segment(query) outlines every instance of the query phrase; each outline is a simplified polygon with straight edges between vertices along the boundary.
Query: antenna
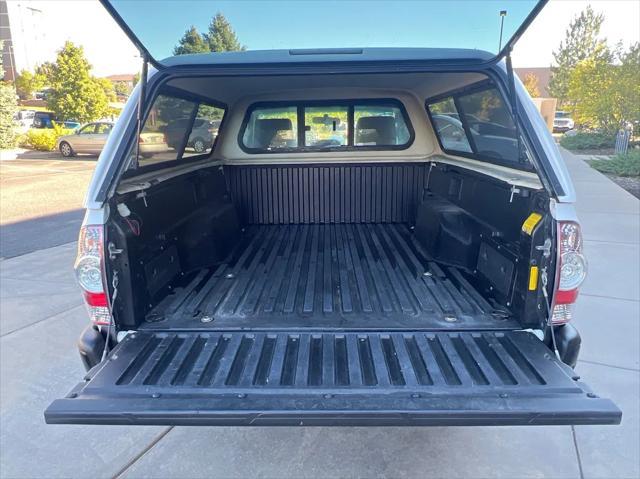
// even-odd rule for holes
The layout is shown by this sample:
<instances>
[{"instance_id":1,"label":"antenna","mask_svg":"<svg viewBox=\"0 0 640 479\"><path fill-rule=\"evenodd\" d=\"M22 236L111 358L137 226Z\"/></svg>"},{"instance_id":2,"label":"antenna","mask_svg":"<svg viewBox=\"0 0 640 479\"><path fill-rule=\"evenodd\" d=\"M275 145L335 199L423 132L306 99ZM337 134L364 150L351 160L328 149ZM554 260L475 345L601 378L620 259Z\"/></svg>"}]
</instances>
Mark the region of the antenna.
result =
<instances>
[{"instance_id":1,"label":"antenna","mask_svg":"<svg viewBox=\"0 0 640 479\"><path fill-rule=\"evenodd\" d=\"M504 19L507 15L507 11L502 9L499 13L499 14L501 18L501 24L499 42L499 47L498 52L502 51L501 50L502 41L503 33Z\"/></svg>"}]
</instances>

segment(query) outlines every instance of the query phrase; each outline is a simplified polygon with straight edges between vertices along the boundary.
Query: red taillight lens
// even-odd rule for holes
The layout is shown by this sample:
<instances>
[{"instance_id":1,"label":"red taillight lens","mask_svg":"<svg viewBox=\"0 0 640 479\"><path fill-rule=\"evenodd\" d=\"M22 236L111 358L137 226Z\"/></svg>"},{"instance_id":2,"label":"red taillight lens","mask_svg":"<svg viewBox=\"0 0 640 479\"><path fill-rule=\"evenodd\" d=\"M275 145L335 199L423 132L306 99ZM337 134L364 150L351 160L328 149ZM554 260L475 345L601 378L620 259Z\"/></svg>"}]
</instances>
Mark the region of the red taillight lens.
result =
<instances>
[{"instance_id":1,"label":"red taillight lens","mask_svg":"<svg viewBox=\"0 0 640 479\"><path fill-rule=\"evenodd\" d=\"M558 223L558 254L556 276L556 286L553 299L552 321L556 324L567 323L571 318L571 310L569 305L577 300L579 288L587 275L587 262L582 253L582 236L579 224L571 221Z\"/></svg>"},{"instance_id":2,"label":"red taillight lens","mask_svg":"<svg viewBox=\"0 0 640 479\"><path fill-rule=\"evenodd\" d=\"M103 240L104 242L103 225L89 225L81 227L78 243L78 252L74 268L77 280L82 290L84 299L92 321L99 325L109 325L111 318L104 281Z\"/></svg>"}]
</instances>

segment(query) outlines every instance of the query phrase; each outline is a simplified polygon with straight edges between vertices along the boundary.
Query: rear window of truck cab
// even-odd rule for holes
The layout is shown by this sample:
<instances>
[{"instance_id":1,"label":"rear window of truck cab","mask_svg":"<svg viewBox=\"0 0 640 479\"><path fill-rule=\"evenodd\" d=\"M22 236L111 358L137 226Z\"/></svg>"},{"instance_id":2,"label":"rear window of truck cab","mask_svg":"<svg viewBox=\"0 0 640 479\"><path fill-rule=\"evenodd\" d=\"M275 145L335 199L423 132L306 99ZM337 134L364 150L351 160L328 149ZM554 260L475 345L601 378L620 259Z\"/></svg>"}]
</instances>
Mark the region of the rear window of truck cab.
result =
<instances>
[{"instance_id":1,"label":"rear window of truck cab","mask_svg":"<svg viewBox=\"0 0 640 479\"><path fill-rule=\"evenodd\" d=\"M382 150L403 149L409 147L413 141L414 133L403 105L397 100L358 100L348 101L331 101L291 103L257 103L250 106L245 116L239 136L239 142L242 149L249 153L302 152L319 151L370 150Z\"/></svg>"}]
</instances>

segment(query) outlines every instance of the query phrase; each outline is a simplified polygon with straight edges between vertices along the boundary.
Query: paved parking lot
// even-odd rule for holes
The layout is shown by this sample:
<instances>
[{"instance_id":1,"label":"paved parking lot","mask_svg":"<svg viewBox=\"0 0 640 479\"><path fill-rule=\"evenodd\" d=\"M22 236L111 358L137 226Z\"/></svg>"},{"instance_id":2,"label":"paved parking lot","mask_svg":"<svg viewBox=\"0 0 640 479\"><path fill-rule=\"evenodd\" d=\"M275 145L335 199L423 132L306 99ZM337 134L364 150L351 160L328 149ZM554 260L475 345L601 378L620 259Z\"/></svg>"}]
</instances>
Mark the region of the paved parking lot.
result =
<instances>
[{"instance_id":1,"label":"paved parking lot","mask_svg":"<svg viewBox=\"0 0 640 479\"><path fill-rule=\"evenodd\" d=\"M74 241L77 236L77 225L83 216L82 204L87 185L96 163L96 157L83 156L66 160L56 153L27 152L19 155L17 160L0 161L0 258L8 258L25 254L36 250L63 244Z\"/></svg>"},{"instance_id":2,"label":"paved parking lot","mask_svg":"<svg viewBox=\"0 0 640 479\"><path fill-rule=\"evenodd\" d=\"M76 245L69 243L0 261L0 477L320 477L355 476L400 477L465 477L636 478L640 476L640 269L640 202L569 153L565 154L580 197L577 206L583 225L590 272L575 311L575 324L583 335L583 349L577 371L601 394L612 398L623 410L622 426L466 428L235 428L46 426L41 414L51 400L67 393L81 378L83 373L74 342L87 321L71 270Z\"/></svg>"}]
</instances>

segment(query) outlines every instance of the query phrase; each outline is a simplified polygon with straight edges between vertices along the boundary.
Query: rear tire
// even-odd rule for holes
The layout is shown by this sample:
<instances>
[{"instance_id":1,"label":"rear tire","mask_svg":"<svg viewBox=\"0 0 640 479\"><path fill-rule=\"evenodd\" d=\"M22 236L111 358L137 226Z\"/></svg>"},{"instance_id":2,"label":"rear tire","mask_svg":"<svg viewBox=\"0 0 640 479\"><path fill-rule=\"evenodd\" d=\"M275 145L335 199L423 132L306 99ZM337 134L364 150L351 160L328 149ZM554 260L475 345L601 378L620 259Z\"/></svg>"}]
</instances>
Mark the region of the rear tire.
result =
<instances>
[{"instance_id":1,"label":"rear tire","mask_svg":"<svg viewBox=\"0 0 640 479\"><path fill-rule=\"evenodd\" d=\"M75 153L73 149L69 143L65 141L64 141L60 143L59 149L62 156L67 158L71 157L75 155Z\"/></svg>"},{"instance_id":2,"label":"rear tire","mask_svg":"<svg viewBox=\"0 0 640 479\"><path fill-rule=\"evenodd\" d=\"M196 153L202 153L206 150L206 146L204 140L200 138L196 138L193 142L193 147Z\"/></svg>"}]
</instances>

